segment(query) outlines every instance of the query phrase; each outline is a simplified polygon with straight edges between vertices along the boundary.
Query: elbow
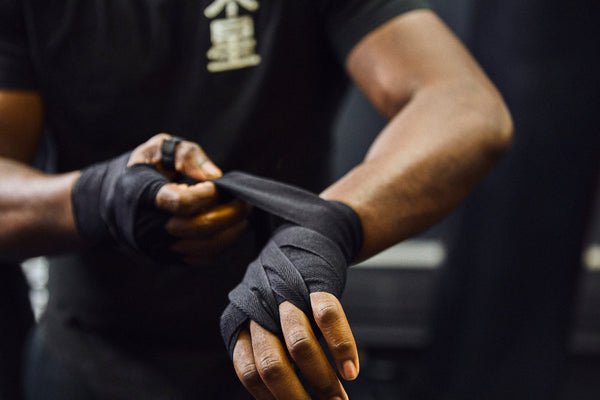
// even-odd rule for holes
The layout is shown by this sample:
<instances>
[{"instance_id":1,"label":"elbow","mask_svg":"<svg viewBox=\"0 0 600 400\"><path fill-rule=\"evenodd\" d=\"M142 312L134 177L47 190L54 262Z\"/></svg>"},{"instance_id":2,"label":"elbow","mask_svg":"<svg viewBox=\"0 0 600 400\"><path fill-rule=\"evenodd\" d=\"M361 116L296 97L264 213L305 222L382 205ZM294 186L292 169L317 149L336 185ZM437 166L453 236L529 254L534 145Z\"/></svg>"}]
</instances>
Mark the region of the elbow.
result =
<instances>
[{"instance_id":1,"label":"elbow","mask_svg":"<svg viewBox=\"0 0 600 400\"><path fill-rule=\"evenodd\" d=\"M494 107L488 119L488 133L489 138L487 146L490 153L497 158L500 158L508 152L512 146L514 139L514 128L512 116L508 108L500 96L498 94Z\"/></svg>"},{"instance_id":2,"label":"elbow","mask_svg":"<svg viewBox=\"0 0 600 400\"><path fill-rule=\"evenodd\" d=\"M512 116L507 106L499 93L493 89L489 91L482 93L478 96L474 96L475 101L472 105L471 109L473 113L475 124L479 128L475 129L479 136L481 147L485 154L492 160L496 161L503 157L511 148L514 140L514 128Z\"/></svg>"}]
</instances>

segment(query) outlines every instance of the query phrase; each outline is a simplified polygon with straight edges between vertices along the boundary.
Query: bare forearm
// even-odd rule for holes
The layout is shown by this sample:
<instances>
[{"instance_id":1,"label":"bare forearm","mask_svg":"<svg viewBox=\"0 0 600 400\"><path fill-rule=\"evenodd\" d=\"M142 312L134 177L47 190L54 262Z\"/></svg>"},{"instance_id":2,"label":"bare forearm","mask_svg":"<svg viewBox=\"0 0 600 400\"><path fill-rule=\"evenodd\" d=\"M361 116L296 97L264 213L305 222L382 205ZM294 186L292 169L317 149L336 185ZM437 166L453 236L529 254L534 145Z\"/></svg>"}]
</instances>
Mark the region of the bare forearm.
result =
<instances>
[{"instance_id":1,"label":"bare forearm","mask_svg":"<svg viewBox=\"0 0 600 400\"><path fill-rule=\"evenodd\" d=\"M420 91L411 99L404 109L393 117L371 148L365 160L341 179L322 193L323 197L342 201L353 207L361 217L364 233L364 242L361 258L368 257L431 226L461 201L489 170L507 148L511 140L512 128L510 117L500 98L494 91L461 84L454 86L434 86Z\"/></svg>"},{"instance_id":2,"label":"bare forearm","mask_svg":"<svg viewBox=\"0 0 600 400\"><path fill-rule=\"evenodd\" d=\"M16 260L39 255L59 252L80 247L84 244L77 234L72 212L70 196L72 186L78 175L77 172L58 175L46 175L21 163L0 157L0 213L2 220L0 227L0 258L6 260Z\"/></svg>"}]
</instances>

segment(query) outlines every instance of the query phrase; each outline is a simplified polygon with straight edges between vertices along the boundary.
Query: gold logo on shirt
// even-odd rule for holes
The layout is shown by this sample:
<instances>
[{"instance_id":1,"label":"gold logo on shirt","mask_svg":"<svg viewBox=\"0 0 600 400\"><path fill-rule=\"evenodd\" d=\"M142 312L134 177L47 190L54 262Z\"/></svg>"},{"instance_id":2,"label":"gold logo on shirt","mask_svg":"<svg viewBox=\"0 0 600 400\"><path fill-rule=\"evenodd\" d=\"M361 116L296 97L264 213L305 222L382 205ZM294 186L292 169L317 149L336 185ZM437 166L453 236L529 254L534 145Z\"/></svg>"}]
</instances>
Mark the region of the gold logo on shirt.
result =
<instances>
[{"instance_id":1,"label":"gold logo on shirt","mask_svg":"<svg viewBox=\"0 0 600 400\"><path fill-rule=\"evenodd\" d=\"M210 31L212 47L207 52L208 61L207 68L209 72L218 72L256 66L261 62L260 56L255 53L256 43L255 37L254 22L251 16L247 15L239 16L239 8L242 7L248 11L253 12L260 8L257 0L216 0L204 10L205 16L210 19ZM225 11L225 18L215 18L224 11Z\"/></svg>"}]
</instances>

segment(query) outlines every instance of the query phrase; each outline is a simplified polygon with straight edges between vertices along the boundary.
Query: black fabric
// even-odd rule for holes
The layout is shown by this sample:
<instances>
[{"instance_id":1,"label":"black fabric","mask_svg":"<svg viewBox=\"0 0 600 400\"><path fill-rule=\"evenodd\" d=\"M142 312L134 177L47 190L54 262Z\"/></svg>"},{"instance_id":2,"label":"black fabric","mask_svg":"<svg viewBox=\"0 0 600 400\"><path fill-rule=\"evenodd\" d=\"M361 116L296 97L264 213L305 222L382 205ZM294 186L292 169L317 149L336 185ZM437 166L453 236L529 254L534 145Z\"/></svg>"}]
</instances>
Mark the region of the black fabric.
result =
<instances>
[{"instance_id":1,"label":"black fabric","mask_svg":"<svg viewBox=\"0 0 600 400\"><path fill-rule=\"evenodd\" d=\"M221 321L221 331L231 357L240 331L250 318L273 333L281 334L279 319L278 305L284 301L289 301L303 311L313 323L313 330L316 326L313 320L309 294L313 292L328 292L340 298L345 285L347 262L339 248L328 238L312 230L297 226L288 226L277 232L267 244L256 260L250 264L242 282L229 294L230 304L224 312Z\"/></svg>"},{"instance_id":2,"label":"black fabric","mask_svg":"<svg viewBox=\"0 0 600 400\"><path fill-rule=\"evenodd\" d=\"M368 1L360 0L311 0L319 10L329 39L340 60L344 61L356 43L372 30L388 21L392 17L411 10L429 8L428 2L424 0L372 0Z\"/></svg>"},{"instance_id":3,"label":"black fabric","mask_svg":"<svg viewBox=\"0 0 600 400\"><path fill-rule=\"evenodd\" d=\"M19 265L0 262L0 400L22 400L21 373L23 365L23 351L25 347L25 341L29 331L34 325L34 319L28 296L29 288Z\"/></svg>"},{"instance_id":4,"label":"black fabric","mask_svg":"<svg viewBox=\"0 0 600 400\"><path fill-rule=\"evenodd\" d=\"M111 240L117 245L149 257L155 261L172 262L178 258L167 249L176 240L166 232L164 227L169 217L168 213L162 212L155 207L155 197L161 187L170 181L149 164L141 164L126 166L131 153L127 153L117 158L106 162L93 165L83 170L73 189L72 199L75 218L79 232L85 238L96 243Z\"/></svg>"},{"instance_id":5,"label":"black fabric","mask_svg":"<svg viewBox=\"0 0 600 400\"><path fill-rule=\"evenodd\" d=\"M134 399L155 400L221 399L226 400L248 400L252 398L237 380L229 358L219 349L177 349L167 350L123 348L92 333L73 329L64 330L65 339L71 342L80 363L75 363L55 348L48 344L46 323L42 321L36 328L28 344L27 355L29 367L25 372L26 400L130 400Z\"/></svg>"},{"instance_id":6,"label":"black fabric","mask_svg":"<svg viewBox=\"0 0 600 400\"><path fill-rule=\"evenodd\" d=\"M28 49L30 45L26 30L24 11L20 0L0 0L0 87L10 89L32 89L37 87L37 83L35 79L34 70Z\"/></svg>"},{"instance_id":7,"label":"black fabric","mask_svg":"<svg viewBox=\"0 0 600 400\"><path fill-rule=\"evenodd\" d=\"M274 233L255 261L250 264L242 281L229 295L230 304L221 316L221 333L231 357L238 334L248 319L254 320L273 333L280 333L278 306L282 301L289 301L302 310L313 321L309 293L324 291L340 297L346 282L346 269L359 252L362 244L362 227L359 217L351 208L340 202L325 200L314 194L296 187L238 172L233 172L213 181L219 189L224 190L247 202L289 222Z\"/></svg>"},{"instance_id":8,"label":"black fabric","mask_svg":"<svg viewBox=\"0 0 600 400\"><path fill-rule=\"evenodd\" d=\"M29 367L24 370L23 375L23 379L25 390L24 400L61 400L65 399L74 400L82 400L94 398L90 389L79 373L74 371L63 365L55 359L49 350L45 348L45 344L43 338L43 327L37 326L31 333L24 356L28 362Z\"/></svg>"},{"instance_id":9,"label":"black fabric","mask_svg":"<svg viewBox=\"0 0 600 400\"><path fill-rule=\"evenodd\" d=\"M362 231L355 228L360 225L360 220L351 208L342 203L333 201L325 201L315 194L311 192L295 186L237 171L233 171L220 178L213 181L219 188L225 190L236 197L285 220L314 230L330 238L338 245L349 263L354 258L362 243Z\"/></svg>"}]
</instances>

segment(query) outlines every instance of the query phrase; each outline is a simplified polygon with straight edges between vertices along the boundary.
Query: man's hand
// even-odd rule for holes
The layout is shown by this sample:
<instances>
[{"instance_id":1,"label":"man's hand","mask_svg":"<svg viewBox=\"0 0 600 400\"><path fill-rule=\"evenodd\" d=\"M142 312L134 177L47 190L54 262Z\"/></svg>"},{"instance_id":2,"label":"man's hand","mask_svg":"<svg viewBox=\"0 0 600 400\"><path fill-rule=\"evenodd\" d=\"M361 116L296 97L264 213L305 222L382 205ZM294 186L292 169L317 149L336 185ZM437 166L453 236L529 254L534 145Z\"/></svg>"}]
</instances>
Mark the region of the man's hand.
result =
<instances>
[{"instance_id":1,"label":"man's hand","mask_svg":"<svg viewBox=\"0 0 600 400\"><path fill-rule=\"evenodd\" d=\"M221 177L222 173L207 156L198 144L182 140L173 150L174 170L166 169L163 164L164 158L162 151L164 141L170 139L170 135L162 133L155 136L135 149L130 155L126 155L83 171L81 180L75 186L73 199L80 229L83 235L96 240L106 236L104 226L108 226L108 232L118 243L165 262L184 262L190 264L206 264L221 252L236 242L247 227L248 206L237 200L218 205L218 195L214 183L204 180ZM201 182L189 184L173 182L178 176ZM89 198L98 203L99 213L90 212Z\"/></svg>"},{"instance_id":2,"label":"man's hand","mask_svg":"<svg viewBox=\"0 0 600 400\"><path fill-rule=\"evenodd\" d=\"M215 185L206 179L213 179L222 176L222 172L210 159L198 144L188 141L182 141L175 149L175 171L181 175L200 181L193 185L172 182L166 184L158 191L155 201L156 207L173 215L165 226L166 232L179 239L171 248L187 264L200 265L208 262L235 243L248 227L247 217L251 207L237 199L224 204L217 204L218 194ZM170 179L174 178L174 172L165 170L161 162L162 157L161 150L163 140L170 138L168 134L162 133L155 136L134 150L127 165L143 163L152 165Z\"/></svg>"},{"instance_id":3,"label":"man's hand","mask_svg":"<svg viewBox=\"0 0 600 400\"><path fill-rule=\"evenodd\" d=\"M230 302L221 316L221 333L240 380L257 399L305 399L309 396L302 383L307 384L321 399L348 399L346 394L327 358L312 328L318 329L323 335L335 364L344 379L354 379L358 372L358 358L355 342L338 298L341 294L345 285L347 268L359 252L362 244L362 228L360 218L352 208L340 202L324 200L315 194L294 186L242 173L230 173L214 181L217 186L256 207L287 221L277 228L254 261L250 263L242 280L228 295ZM298 376L293 365L298 367Z\"/></svg>"},{"instance_id":4,"label":"man's hand","mask_svg":"<svg viewBox=\"0 0 600 400\"><path fill-rule=\"evenodd\" d=\"M347 395L328 360L311 327L308 317L299 309L289 302L283 302L279 307L281 326L285 343L281 342L277 336L262 327L254 321L250 321L249 326L240 333L233 354L233 361L236 372L240 380L250 393L258 400L275 399L290 400L310 398L286 353L286 349L308 384L320 399L348 399ZM341 376L347 380L353 380L358 376L359 363L356 345L350 328L342 307L337 298L331 294L324 292L315 292L310 295L313 316L326 342L332 357Z\"/></svg>"},{"instance_id":5,"label":"man's hand","mask_svg":"<svg viewBox=\"0 0 600 400\"><path fill-rule=\"evenodd\" d=\"M165 226L167 233L180 239L170 249L178 253L184 262L191 265L202 265L210 261L234 244L246 230L248 226L247 216L250 209L248 205L239 200L234 200L228 203L215 206L191 215L178 214L170 219Z\"/></svg>"}]
</instances>

